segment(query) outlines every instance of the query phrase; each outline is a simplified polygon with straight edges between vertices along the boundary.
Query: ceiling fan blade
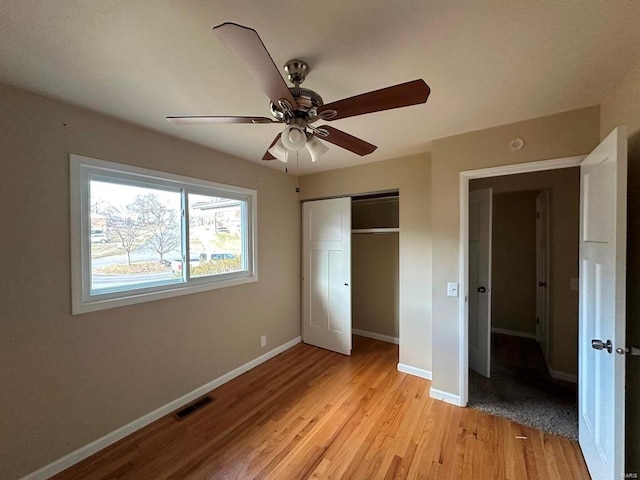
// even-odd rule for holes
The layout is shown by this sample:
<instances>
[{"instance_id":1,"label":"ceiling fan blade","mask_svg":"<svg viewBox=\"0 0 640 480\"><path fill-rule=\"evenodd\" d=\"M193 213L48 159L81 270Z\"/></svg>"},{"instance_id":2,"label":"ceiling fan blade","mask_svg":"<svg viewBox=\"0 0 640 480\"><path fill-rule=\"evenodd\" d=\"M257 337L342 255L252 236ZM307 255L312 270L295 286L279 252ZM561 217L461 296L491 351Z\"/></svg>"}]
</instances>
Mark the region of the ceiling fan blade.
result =
<instances>
[{"instance_id":1,"label":"ceiling fan blade","mask_svg":"<svg viewBox=\"0 0 640 480\"><path fill-rule=\"evenodd\" d=\"M334 102L324 105L317 110L319 114L327 110L335 110L338 114L332 118L327 118L327 120L335 120L370 113L414 105L426 102L430 93L430 89L424 80L420 79L409 82L366 93Z\"/></svg>"},{"instance_id":2,"label":"ceiling fan blade","mask_svg":"<svg viewBox=\"0 0 640 480\"><path fill-rule=\"evenodd\" d=\"M234 116L168 116L167 120L172 123L177 124L258 124L279 123L274 120L266 117L256 117Z\"/></svg>"},{"instance_id":3,"label":"ceiling fan blade","mask_svg":"<svg viewBox=\"0 0 640 480\"><path fill-rule=\"evenodd\" d=\"M243 65L265 93L275 105L279 105L278 101L282 99L290 103L293 110L297 110L298 106L280 72L256 31L250 28L230 22L226 22L213 28L214 32Z\"/></svg>"},{"instance_id":4,"label":"ceiling fan blade","mask_svg":"<svg viewBox=\"0 0 640 480\"><path fill-rule=\"evenodd\" d=\"M263 155L262 160L275 160L276 158L268 152L270 148L277 143L281 136L281 133L278 133L265 152L264 157Z\"/></svg>"},{"instance_id":5,"label":"ceiling fan blade","mask_svg":"<svg viewBox=\"0 0 640 480\"><path fill-rule=\"evenodd\" d=\"M327 125L322 126L317 128L322 129L328 132L328 136L319 137L321 139L334 144L340 147L362 156L369 154L376 150L377 146L371 144L351 135Z\"/></svg>"}]
</instances>

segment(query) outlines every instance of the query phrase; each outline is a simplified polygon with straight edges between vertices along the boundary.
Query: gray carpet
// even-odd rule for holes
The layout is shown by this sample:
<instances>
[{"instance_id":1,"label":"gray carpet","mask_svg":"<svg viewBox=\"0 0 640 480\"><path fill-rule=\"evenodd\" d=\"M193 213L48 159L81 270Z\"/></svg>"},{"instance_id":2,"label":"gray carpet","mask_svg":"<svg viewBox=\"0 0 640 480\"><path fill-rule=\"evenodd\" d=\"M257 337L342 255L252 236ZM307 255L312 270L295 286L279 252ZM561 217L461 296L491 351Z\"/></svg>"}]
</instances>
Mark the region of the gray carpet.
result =
<instances>
[{"instance_id":1,"label":"gray carpet","mask_svg":"<svg viewBox=\"0 0 640 480\"><path fill-rule=\"evenodd\" d=\"M496 354L492 355L492 375L489 380L473 371L469 372L469 407L512 420L518 423L572 439L577 441L577 414L576 385L552 379L544 369L540 368L540 360L544 362L537 343L533 340L523 339L514 340L506 336L494 334L492 343ZM505 343L509 350L505 353ZM499 352L502 345L503 353Z\"/></svg>"}]
</instances>

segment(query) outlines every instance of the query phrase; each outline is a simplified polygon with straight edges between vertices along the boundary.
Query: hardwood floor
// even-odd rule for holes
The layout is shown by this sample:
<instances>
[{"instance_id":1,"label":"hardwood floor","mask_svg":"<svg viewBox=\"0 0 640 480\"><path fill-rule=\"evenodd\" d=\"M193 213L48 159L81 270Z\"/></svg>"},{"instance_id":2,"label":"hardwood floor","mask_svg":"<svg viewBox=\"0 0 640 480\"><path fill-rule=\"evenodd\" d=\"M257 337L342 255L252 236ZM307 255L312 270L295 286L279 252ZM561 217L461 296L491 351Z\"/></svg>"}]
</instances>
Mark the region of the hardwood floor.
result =
<instances>
[{"instance_id":1,"label":"hardwood floor","mask_svg":"<svg viewBox=\"0 0 640 480\"><path fill-rule=\"evenodd\" d=\"M275 479L282 480L331 478L336 479L545 479L589 479L579 446L573 441L529 428L467 408L460 408L429 398L430 381L397 372L398 346L360 337L354 337L354 351L351 357L300 344L212 392L215 401L180 422L168 415L54 477L58 480L95 479Z\"/></svg>"}]
</instances>

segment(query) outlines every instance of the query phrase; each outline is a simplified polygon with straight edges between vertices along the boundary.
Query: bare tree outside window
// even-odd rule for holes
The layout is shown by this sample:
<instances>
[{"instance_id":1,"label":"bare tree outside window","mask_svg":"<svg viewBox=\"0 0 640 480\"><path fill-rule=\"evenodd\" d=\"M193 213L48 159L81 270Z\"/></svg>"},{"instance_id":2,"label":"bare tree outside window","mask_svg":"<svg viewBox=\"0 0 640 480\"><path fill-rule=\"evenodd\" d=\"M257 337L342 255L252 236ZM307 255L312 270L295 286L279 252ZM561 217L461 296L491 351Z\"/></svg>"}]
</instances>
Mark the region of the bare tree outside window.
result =
<instances>
[{"instance_id":1,"label":"bare tree outside window","mask_svg":"<svg viewBox=\"0 0 640 480\"><path fill-rule=\"evenodd\" d=\"M109 231L111 236L116 239L116 247L127 254L127 264L131 266L131 252L140 247L145 242L144 227L138 221L130 215L129 208L127 208L127 213L123 214L117 207L110 205L104 209L102 213L106 218Z\"/></svg>"},{"instance_id":2,"label":"bare tree outside window","mask_svg":"<svg viewBox=\"0 0 640 480\"><path fill-rule=\"evenodd\" d=\"M146 238L146 246L158 254L160 262L168 252L176 251L181 244L180 219L176 210L168 207L164 204L156 194L152 193L141 195L137 195L134 202L126 207L137 216L138 222L144 230Z\"/></svg>"}]
</instances>

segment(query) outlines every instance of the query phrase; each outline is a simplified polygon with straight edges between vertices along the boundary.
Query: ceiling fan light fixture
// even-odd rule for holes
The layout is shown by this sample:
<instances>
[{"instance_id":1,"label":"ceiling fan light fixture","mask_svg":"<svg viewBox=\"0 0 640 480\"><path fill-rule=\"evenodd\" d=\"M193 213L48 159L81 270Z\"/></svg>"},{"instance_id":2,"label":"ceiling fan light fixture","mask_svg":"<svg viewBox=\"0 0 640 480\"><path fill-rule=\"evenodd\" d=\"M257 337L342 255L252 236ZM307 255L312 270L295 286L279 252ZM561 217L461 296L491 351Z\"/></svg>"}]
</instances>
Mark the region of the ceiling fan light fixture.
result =
<instances>
[{"instance_id":1,"label":"ceiling fan light fixture","mask_svg":"<svg viewBox=\"0 0 640 480\"><path fill-rule=\"evenodd\" d=\"M307 142L306 146L310 154L312 162L316 162L318 159L329 151L329 148L314 135L313 134Z\"/></svg>"},{"instance_id":2,"label":"ceiling fan light fixture","mask_svg":"<svg viewBox=\"0 0 640 480\"><path fill-rule=\"evenodd\" d=\"M286 164L287 162L287 150L283 144L282 137L267 151L274 157Z\"/></svg>"},{"instance_id":3,"label":"ceiling fan light fixture","mask_svg":"<svg viewBox=\"0 0 640 480\"><path fill-rule=\"evenodd\" d=\"M288 150L298 151L304 147L306 143L306 134L302 128L296 125L289 125L283 132L281 136L281 141L285 148Z\"/></svg>"}]
</instances>

